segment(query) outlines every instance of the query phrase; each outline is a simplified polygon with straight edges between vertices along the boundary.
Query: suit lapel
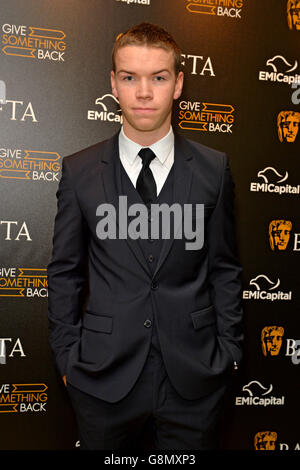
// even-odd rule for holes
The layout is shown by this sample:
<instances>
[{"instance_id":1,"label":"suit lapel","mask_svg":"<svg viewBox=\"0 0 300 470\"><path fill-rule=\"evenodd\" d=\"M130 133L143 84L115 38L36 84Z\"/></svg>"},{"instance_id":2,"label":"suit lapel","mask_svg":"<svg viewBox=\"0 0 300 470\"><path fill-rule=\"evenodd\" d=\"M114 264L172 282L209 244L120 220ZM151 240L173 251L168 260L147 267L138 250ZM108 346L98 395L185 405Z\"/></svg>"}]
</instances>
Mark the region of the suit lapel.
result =
<instances>
[{"instance_id":1,"label":"suit lapel","mask_svg":"<svg viewBox=\"0 0 300 470\"><path fill-rule=\"evenodd\" d=\"M190 161L193 158L189 148L182 137L178 134L175 133L174 152L174 174L173 197L173 203L177 203L181 206L182 210L184 206L188 201L189 194L191 186L193 173L190 165ZM162 247L160 254L153 277L154 277L165 261L168 254L171 248L176 234L179 228L181 222L175 217L174 226L174 236L163 240Z\"/></svg>"},{"instance_id":2,"label":"suit lapel","mask_svg":"<svg viewBox=\"0 0 300 470\"><path fill-rule=\"evenodd\" d=\"M116 211L116 217L117 237L119 230L125 240L141 265L148 275L152 275L139 244L134 240L127 236L127 232L122 232L122 228L119 224L119 192L118 190L121 186L120 173L117 169L120 163L119 156L119 141L118 143L119 132L106 142L106 147L101 159L100 166L100 172L106 198L106 202L112 204ZM174 175L173 198L173 203L179 203L183 210L184 204L187 203L192 181L192 172L190 164L190 160L193 158L190 148L186 143L184 138L175 133L174 162ZM164 262L172 246L173 241L173 237L163 240L162 247L153 278ZM180 222L175 220L174 235L179 228Z\"/></svg>"},{"instance_id":3,"label":"suit lapel","mask_svg":"<svg viewBox=\"0 0 300 470\"><path fill-rule=\"evenodd\" d=\"M119 132L107 141L105 150L102 155L100 171L102 182L107 203L111 204L115 208L116 218L116 225L117 239L119 231L121 237L125 239L133 253L141 265L148 275L150 274L149 269L147 265L142 251L139 244L127 236L127 231L122 231L122 224L119 226L119 198L120 194L118 188L121 188L120 171L118 171L118 165L120 165L119 154Z\"/></svg>"}]
</instances>

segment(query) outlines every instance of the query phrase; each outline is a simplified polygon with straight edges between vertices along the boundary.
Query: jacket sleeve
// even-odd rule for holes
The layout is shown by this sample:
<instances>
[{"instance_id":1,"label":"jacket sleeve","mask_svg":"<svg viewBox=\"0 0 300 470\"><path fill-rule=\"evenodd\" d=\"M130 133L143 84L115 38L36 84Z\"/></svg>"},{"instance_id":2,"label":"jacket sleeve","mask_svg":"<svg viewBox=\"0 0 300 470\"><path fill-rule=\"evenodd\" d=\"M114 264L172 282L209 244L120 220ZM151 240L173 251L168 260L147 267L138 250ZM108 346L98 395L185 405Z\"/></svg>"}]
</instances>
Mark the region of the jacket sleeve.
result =
<instances>
[{"instance_id":1,"label":"jacket sleeve","mask_svg":"<svg viewBox=\"0 0 300 470\"><path fill-rule=\"evenodd\" d=\"M61 376L65 375L69 349L80 338L81 324L81 296L86 278L85 271L85 264L87 243L86 238L86 227L72 183L71 175L66 160L63 158L62 173L57 192L57 211L54 226L52 258L48 266L48 303L49 337L50 345L55 357L57 367Z\"/></svg>"},{"instance_id":2,"label":"jacket sleeve","mask_svg":"<svg viewBox=\"0 0 300 470\"><path fill-rule=\"evenodd\" d=\"M208 224L209 275L209 282L212 300L216 313L218 334L221 341L226 348L231 354L233 359L237 366L241 359L241 344L243 339L242 322L243 311L242 304L242 285L241 278L242 268L239 262L237 248L235 227L234 204L235 185L231 173L227 154L223 154L222 167L222 174L219 194L217 202Z\"/></svg>"}]
</instances>

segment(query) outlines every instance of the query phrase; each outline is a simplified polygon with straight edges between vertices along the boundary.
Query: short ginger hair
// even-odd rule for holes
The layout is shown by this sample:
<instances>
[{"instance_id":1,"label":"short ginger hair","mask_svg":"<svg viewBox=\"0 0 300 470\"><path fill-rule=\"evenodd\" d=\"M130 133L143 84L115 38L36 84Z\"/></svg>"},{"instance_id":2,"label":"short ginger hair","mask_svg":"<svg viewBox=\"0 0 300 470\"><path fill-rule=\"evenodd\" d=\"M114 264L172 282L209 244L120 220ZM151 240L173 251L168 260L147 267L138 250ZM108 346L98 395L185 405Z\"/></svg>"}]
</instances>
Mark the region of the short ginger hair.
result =
<instances>
[{"instance_id":1,"label":"short ginger hair","mask_svg":"<svg viewBox=\"0 0 300 470\"><path fill-rule=\"evenodd\" d=\"M169 33L160 26L145 22L132 27L125 32L118 35L114 44L112 54L112 66L114 73L116 69L115 57L118 50L123 47L132 45L137 46L144 46L162 48L168 51L172 51L174 56L174 64L175 76L177 76L181 69L181 64L182 60L181 51L178 45L170 33Z\"/></svg>"}]
</instances>

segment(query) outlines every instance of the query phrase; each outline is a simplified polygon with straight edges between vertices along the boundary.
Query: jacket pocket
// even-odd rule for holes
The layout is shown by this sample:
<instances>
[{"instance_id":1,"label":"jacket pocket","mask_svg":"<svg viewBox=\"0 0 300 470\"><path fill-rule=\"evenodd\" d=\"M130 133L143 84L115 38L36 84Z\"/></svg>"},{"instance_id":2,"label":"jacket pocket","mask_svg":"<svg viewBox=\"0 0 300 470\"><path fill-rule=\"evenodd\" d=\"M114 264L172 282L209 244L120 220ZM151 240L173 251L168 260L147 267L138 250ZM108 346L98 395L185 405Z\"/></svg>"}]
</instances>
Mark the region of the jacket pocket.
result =
<instances>
[{"instance_id":1,"label":"jacket pocket","mask_svg":"<svg viewBox=\"0 0 300 470\"><path fill-rule=\"evenodd\" d=\"M192 319L193 325L196 330L206 326L212 325L216 323L215 311L213 305L210 306L193 312L189 312Z\"/></svg>"},{"instance_id":2,"label":"jacket pocket","mask_svg":"<svg viewBox=\"0 0 300 470\"><path fill-rule=\"evenodd\" d=\"M94 314L87 312L86 312L83 318L83 327L89 330L95 331L99 332L110 333L112 332L113 322L113 317L109 315L99 314Z\"/></svg>"}]
</instances>

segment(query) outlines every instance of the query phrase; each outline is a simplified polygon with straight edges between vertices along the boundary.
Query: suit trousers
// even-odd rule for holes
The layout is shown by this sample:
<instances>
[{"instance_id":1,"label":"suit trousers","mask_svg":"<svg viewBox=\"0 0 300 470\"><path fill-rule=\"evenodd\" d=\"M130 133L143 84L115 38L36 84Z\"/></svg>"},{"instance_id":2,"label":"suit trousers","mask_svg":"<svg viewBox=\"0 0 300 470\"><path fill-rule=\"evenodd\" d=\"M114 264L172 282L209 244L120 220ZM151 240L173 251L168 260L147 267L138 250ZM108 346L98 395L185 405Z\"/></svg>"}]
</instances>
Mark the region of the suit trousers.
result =
<instances>
[{"instance_id":1,"label":"suit trousers","mask_svg":"<svg viewBox=\"0 0 300 470\"><path fill-rule=\"evenodd\" d=\"M150 449L173 450L193 449L198 450L216 450L219 446L219 424L224 396L227 387L223 386L213 393L200 399L190 400L185 399L177 393L169 379L163 361L155 325L153 324L152 340L148 356L141 373L133 387L120 401L113 403L106 402L83 392L68 383L67 388L75 414L79 432L80 450L146 450Z\"/></svg>"}]
</instances>

